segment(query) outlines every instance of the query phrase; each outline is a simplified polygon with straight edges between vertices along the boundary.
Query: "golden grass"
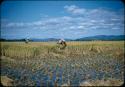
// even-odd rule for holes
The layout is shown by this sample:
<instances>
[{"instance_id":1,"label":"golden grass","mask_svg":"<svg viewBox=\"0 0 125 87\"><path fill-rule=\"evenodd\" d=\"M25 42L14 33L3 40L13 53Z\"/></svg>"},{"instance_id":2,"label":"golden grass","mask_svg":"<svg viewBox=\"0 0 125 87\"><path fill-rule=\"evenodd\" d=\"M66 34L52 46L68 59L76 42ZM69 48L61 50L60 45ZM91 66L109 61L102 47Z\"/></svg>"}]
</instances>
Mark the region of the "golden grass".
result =
<instances>
[{"instance_id":1,"label":"golden grass","mask_svg":"<svg viewBox=\"0 0 125 87\"><path fill-rule=\"evenodd\" d=\"M13 68L18 68L22 67L32 71L33 72L35 72L42 69L44 74L49 76L52 80L53 72L48 70L51 68L56 69L57 67L64 68L64 75L61 77L67 78L65 77L69 72L69 70L73 70L69 73L73 73L74 69L79 70L80 70L87 73L88 74L87 70L91 69L92 70L96 70L96 73L103 72L109 75L108 73L113 73L109 76L116 76L113 74L115 70L116 64L123 66L124 64L124 41L81 41L77 42L71 41L73 42L67 42L67 46L66 49L62 50L61 51L56 43L57 42L30 42L27 44L24 43L26 42L0 42L1 44L1 54L2 66L7 66ZM105 84L109 84L113 85L115 81L107 81L103 83ZM122 72L120 73L118 72L120 76L119 77L123 78L123 76L121 73L123 72L121 67L121 69L118 70ZM99 80L96 82L92 82L92 84L98 84L99 86ZM105 79L109 78L109 77L105 75ZM117 85L123 81L119 81ZM47 66L47 67L44 66L48 65ZM76 72L79 73L79 72L80 71Z\"/></svg>"}]
</instances>

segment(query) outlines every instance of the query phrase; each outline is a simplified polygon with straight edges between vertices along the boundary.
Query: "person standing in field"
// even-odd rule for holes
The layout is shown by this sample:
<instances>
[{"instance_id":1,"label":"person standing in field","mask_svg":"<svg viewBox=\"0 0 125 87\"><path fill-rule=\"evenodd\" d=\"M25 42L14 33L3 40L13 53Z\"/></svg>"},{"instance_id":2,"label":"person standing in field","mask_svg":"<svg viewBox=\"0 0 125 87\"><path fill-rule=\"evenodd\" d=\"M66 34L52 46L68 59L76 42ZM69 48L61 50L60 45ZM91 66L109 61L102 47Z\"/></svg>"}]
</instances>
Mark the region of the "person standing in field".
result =
<instances>
[{"instance_id":1,"label":"person standing in field","mask_svg":"<svg viewBox=\"0 0 125 87\"><path fill-rule=\"evenodd\" d=\"M67 45L65 40L63 39L61 39L56 43L62 46L60 49L65 49Z\"/></svg>"},{"instance_id":2,"label":"person standing in field","mask_svg":"<svg viewBox=\"0 0 125 87\"><path fill-rule=\"evenodd\" d=\"M28 44L29 43L29 39L25 39L25 43Z\"/></svg>"}]
</instances>

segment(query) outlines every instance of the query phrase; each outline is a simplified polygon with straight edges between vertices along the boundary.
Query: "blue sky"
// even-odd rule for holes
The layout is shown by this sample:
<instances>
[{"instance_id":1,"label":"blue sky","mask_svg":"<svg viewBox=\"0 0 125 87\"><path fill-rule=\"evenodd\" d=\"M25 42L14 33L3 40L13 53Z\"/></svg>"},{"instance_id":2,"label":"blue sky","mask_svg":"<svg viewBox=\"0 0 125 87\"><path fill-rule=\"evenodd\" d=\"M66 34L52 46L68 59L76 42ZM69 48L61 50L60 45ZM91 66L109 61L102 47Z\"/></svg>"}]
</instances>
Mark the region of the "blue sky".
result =
<instances>
[{"instance_id":1,"label":"blue sky","mask_svg":"<svg viewBox=\"0 0 125 87\"><path fill-rule=\"evenodd\" d=\"M97 35L123 35L124 33L124 6L122 2L120 1L5 1L0 5L1 7L1 37L10 39L15 38L66 38L73 39Z\"/></svg>"}]
</instances>

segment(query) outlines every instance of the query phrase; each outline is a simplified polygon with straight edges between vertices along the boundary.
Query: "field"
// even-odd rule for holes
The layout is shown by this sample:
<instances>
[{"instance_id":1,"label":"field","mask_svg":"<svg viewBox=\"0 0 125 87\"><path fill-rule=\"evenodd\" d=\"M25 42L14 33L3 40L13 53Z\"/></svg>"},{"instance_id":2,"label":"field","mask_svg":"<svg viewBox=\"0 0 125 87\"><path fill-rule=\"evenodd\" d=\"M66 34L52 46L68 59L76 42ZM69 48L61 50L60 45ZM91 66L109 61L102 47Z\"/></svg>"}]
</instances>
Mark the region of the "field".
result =
<instances>
[{"instance_id":1,"label":"field","mask_svg":"<svg viewBox=\"0 0 125 87\"><path fill-rule=\"evenodd\" d=\"M86 41L80 42L67 42L67 46L65 49L61 50L59 49L59 45L56 44L56 42L31 42L27 44L23 42L1 42L1 76L6 76L14 80L13 83L14 86L65 86L83 86L87 84L88 85L100 86L105 85L111 86L122 85L124 81L124 41Z\"/></svg>"}]
</instances>

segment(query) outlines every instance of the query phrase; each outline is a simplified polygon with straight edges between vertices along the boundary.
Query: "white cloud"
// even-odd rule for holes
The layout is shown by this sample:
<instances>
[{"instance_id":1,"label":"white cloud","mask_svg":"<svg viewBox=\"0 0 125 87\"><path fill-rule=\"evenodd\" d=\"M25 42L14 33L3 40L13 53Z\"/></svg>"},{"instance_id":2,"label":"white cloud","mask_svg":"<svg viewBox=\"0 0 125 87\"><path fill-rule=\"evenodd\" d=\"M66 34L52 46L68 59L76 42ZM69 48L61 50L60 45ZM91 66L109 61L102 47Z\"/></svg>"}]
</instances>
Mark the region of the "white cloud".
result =
<instances>
[{"instance_id":1,"label":"white cloud","mask_svg":"<svg viewBox=\"0 0 125 87\"><path fill-rule=\"evenodd\" d=\"M35 29L39 30L39 29L44 31L45 33L45 31L54 33L59 32L72 32L70 31L75 32L75 31L77 32L81 32L86 31L92 29L118 29L120 26L122 30L123 28L123 19L121 19L123 15L119 15L115 13L117 12L110 11L106 9L86 9L78 7L76 5L73 5L69 6L65 6L64 8L69 12L72 14L75 14L75 16L70 15L70 16L51 17L49 17L45 19L41 19L37 21L25 23L26 22L8 22L3 24L2 22L2 26L6 27L11 29L11 27L19 28L23 28L26 27L26 29L33 29L31 28ZM116 27L118 28L115 28Z\"/></svg>"},{"instance_id":2,"label":"white cloud","mask_svg":"<svg viewBox=\"0 0 125 87\"><path fill-rule=\"evenodd\" d=\"M15 23L9 23L5 26L8 27L16 26L15 25Z\"/></svg>"},{"instance_id":3,"label":"white cloud","mask_svg":"<svg viewBox=\"0 0 125 87\"><path fill-rule=\"evenodd\" d=\"M83 26L79 26L76 28L82 29L85 27Z\"/></svg>"},{"instance_id":4,"label":"white cloud","mask_svg":"<svg viewBox=\"0 0 125 87\"><path fill-rule=\"evenodd\" d=\"M70 26L69 29L75 29L77 27L73 26Z\"/></svg>"},{"instance_id":5,"label":"white cloud","mask_svg":"<svg viewBox=\"0 0 125 87\"><path fill-rule=\"evenodd\" d=\"M69 6L64 6L64 7L68 12L73 14L78 15L84 14L86 10L82 8L82 9L76 6L76 5L73 5Z\"/></svg>"},{"instance_id":6,"label":"white cloud","mask_svg":"<svg viewBox=\"0 0 125 87\"><path fill-rule=\"evenodd\" d=\"M95 20L90 20L90 22L94 23L98 21Z\"/></svg>"},{"instance_id":7,"label":"white cloud","mask_svg":"<svg viewBox=\"0 0 125 87\"><path fill-rule=\"evenodd\" d=\"M119 20L121 19L115 18L114 18L110 20L115 21Z\"/></svg>"},{"instance_id":8,"label":"white cloud","mask_svg":"<svg viewBox=\"0 0 125 87\"><path fill-rule=\"evenodd\" d=\"M33 22L32 24L38 26L44 24L40 21L35 21L37 22Z\"/></svg>"},{"instance_id":9,"label":"white cloud","mask_svg":"<svg viewBox=\"0 0 125 87\"><path fill-rule=\"evenodd\" d=\"M60 18L63 20L71 21L72 19L73 18L68 16L64 16Z\"/></svg>"},{"instance_id":10,"label":"white cloud","mask_svg":"<svg viewBox=\"0 0 125 87\"><path fill-rule=\"evenodd\" d=\"M116 27L111 28L114 30L118 30L120 28Z\"/></svg>"},{"instance_id":11,"label":"white cloud","mask_svg":"<svg viewBox=\"0 0 125 87\"><path fill-rule=\"evenodd\" d=\"M19 23L12 23L14 22L6 24L6 27L24 27L25 25L25 24L21 22Z\"/></svg>"}]
</instances>

